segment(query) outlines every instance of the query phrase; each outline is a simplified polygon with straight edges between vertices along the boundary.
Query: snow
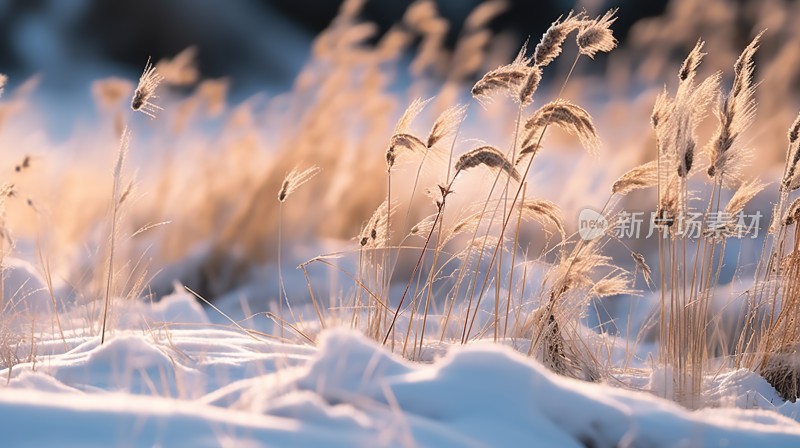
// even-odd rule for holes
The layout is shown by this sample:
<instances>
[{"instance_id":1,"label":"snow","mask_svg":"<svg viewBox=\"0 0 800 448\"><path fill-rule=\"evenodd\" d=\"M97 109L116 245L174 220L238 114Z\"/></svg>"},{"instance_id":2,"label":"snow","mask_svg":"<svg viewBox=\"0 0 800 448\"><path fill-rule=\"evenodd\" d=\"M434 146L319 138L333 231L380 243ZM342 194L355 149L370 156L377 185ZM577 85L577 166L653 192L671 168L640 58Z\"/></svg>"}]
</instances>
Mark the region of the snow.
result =
<instances>
[{"instance_id":1,"label":"snow","mask_svg":"<svg viewBox=\"0 0 800 448\"><path fill-rule=\"evenodd\" d=\"M4 446L106 447L111 446L458 446L538 446L579 447L649 446L800 447L799 408L793 403L783 403L765 380L746 370L729 371L708 379L708 401L714 406L693 412L656 396L666 373L657 369L637 380L645 390L649 381L651 393L629 390L608 384L593 384L556 376L535 361L501 344L480 343L442 348L430 363L410 363L353 330L329 329L319 334L316 347L285 342L214 322L188 293L178 292L157 303L122 301L114 303L115 323L104 345L81 316L82 309L64 314L64 340L58 332L39 332L35 359L29 359L30 346L21 343L16 356L24 361L0 373L5 385L0 391L0 430Z\"/></svg>"},{"instance_id":2,"label":"snow","mask_svg":"<svg viewBox=\"0 0 800 448\"><path fill-rule=\"evenodd\" d=\"M26 261L12 257L8 257L3 260L3 297L10 298L9 303L5 304L5 313L16 312L28 312L41 313L52 308L52 300L45 285L45 281L41 278L34 267Z\"/></svg>"}]
</instances>

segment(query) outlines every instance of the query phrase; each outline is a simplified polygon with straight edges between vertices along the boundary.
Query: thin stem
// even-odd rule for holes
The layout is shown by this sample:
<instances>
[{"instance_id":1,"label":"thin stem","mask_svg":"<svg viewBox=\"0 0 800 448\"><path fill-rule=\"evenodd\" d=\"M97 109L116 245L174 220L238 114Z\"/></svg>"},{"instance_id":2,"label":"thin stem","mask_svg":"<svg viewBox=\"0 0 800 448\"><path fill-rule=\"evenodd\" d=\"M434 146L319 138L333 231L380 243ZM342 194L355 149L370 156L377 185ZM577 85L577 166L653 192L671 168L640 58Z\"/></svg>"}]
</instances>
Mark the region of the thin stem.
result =
<instances>
[{"instance_id":1,"label":"thin stem","mask_svg":"<svg viewBox=\"0 0 800 448\"><path fill-rule=\"evenodd\" d=\"M279 205L278 232L277 257L279 284L279 318L282 322L284 321L283 312L283 299L286 295L282 275L282 263L281 259L282 247L282 235L283 213L283 202L280 200ZM281 325L279 331L279 336L282 340L284 336L283 325Z\"/></svg>"},{"instance_id":2,"label":"thin stem","mask_svg":"<svg viewBox=\"0 0 800 448\"><path fill-rule=\"evenodd\" d=\"M101 333L101 345L104 344L107 323L108 313L110 306L114 272L114 260L119 210L120 206L121 180L127 153L127 145L130 134L126 126L121 136L118 157L115 165L112 192L112 212L109 244L110 244L107 268L107 272Z\"/></svg>"},{"instance_id":3,"label":"thin stem","mask_svg":"<svg viewBox=\"0 0 800 448\"><path fill-rule=\"evenodd\" d=\"M512 216L514 207L518 201L522 190L523 185L522 181L518 187L510 207L512 212L505 216L503 222L498 243L495 247L492 258L489 265L488 270L492 269L500 247L501 247L505 232ZM581 54L578 53L560 89L556 102L560 100L565 88L575 69ZM549 126L552 117L548 115L548 119L545 124L534 147L539 147ZM469 328L461 341L468 339L474 322L474 318L480 305L476 305L476 310L473 314ZM535 153L527 163L526 168L521 177L523 179L527 178L535 156ZM488 282L488 275L485 279L481 288L481 292L478 297L478 304L479 304L484 293Z\"/></svg>"}]
</instances>

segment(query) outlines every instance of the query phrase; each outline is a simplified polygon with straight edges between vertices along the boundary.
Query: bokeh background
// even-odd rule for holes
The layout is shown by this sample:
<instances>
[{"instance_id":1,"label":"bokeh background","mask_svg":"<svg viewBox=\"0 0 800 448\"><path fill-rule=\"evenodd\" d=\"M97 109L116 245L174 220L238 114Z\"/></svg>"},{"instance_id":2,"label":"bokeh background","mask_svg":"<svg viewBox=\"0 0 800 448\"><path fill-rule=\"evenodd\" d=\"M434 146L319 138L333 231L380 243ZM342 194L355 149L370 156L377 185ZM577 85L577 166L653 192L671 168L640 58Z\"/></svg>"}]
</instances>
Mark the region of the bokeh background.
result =
<instances>
[{"instance_id":1,"label":"bokeh background","mask_svg":"<svg viewBox=\"0 0 800 448\"><path fill-rule=\"evenodd\" d=\"M56 91L72 89L86 83L88 77L137 72L148 55L155 60L173 56L190 45L199 48L198 65L206 77L230 77L232 92L245 94L268 87L287 87L308 56L310 41L335 18L341 0L233 0L227 1L159 0L4 0L0 2L0 67L11 76L12 84L35 74L44 74L42 87ZM509 10L491 23L492 30L511 33L520 41L530 35L535 40L553 20L571 9L598 12L614 7L619 7L619 19L615 25L615 32L623 42L630 28L640 19L663 14L667 0L642 1L628 0L596 0L582 1L552 0L540 1L514 0L509 2ZM380 35L394 25L412 2L408 0L367 1L361 17L378 25ZM436 3L440 14L450 22L446 43L450 48L454 45L465 18L479 4L480 0L441 0Z\"/></svg>"}]
</instances>

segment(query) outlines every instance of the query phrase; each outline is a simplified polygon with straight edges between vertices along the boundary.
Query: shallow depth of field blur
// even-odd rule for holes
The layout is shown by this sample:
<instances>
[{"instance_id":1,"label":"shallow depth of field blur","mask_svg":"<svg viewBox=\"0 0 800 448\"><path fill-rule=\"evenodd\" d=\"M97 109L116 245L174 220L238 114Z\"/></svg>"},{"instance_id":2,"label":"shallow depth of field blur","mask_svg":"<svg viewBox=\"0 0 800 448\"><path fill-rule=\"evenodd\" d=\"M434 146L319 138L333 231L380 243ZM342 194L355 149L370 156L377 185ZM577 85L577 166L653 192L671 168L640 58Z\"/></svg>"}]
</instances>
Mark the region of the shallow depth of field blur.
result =
<instances>
[{"instance_id":1,"label":"shallow depth of field blur","mask_svg":"<svg viewBox=\"0 0 800 448\"><path fill-rule=\"evenodd\" d=\"M800 3L782 0L557 1L345 0L192 2L46 0L0 3L0 73L7 75L0 103L0 430L12 447L70 443L80 446L278 446L291 445L394 446L752 446L800 446L800 393L800 201L800 137ZM564 23L574 25L550 57L541 39ZM695 236L680 232L686 216L700 219ZM162 78L140 106L148 75ZM51 436L36 428L57 420Z\"/></svg>"}]
</instances>

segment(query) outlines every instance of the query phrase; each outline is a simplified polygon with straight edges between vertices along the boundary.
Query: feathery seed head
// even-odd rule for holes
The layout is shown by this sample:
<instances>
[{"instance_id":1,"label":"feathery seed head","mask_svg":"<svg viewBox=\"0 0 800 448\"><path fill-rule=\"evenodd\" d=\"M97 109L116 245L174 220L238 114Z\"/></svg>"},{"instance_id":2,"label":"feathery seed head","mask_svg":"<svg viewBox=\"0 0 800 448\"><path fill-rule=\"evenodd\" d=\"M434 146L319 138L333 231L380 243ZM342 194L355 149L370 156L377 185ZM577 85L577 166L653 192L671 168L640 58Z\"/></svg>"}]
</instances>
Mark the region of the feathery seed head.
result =
<instances>
[{"instance_id":1,"label":"feathery seed head","mask_svg":"<svg viewBox=\"0 0 800 448\"><path fill-rule=\"evenodd\" d=\"M122 192L119 199L119 204L122 205L134 190L134 183L131 179L127 184L125 188Z\"/></svg>"},{"instance_id":2,"label":"feathery seed head","mask_svg":"<svg viewBox=\"0 0 800 448\"><path fill-rule=\"evenodd\" d=\"M388 202L384 200L364 226L359 236L359 241L361 246L367 246L375 248L382 247L386 242L388 235L388 229L389 215L392 211L389 209Z\"/></svg>"},{"instance_id":3,"label":"feathery seed head","mask_svg":"<svg viewBox=\"0 0 800 448\"><path fill-rule=\"evenodd\" d=\"M612 193L617 194L624 195L634 190L645 188L657 185L658 181L658 165L657 161L652 161L636 167L623 174L612 186Z\"/></svg>"},{"instance_id":4,"label":"feathery seed head","mask_svg":"<svg viewBox=\"0 0 800 448\"><path fill-rule=\"evenodd\" d=\"M689 82L693 79L700 64L703 58L707 53L702 52L705 42L699 39L698 41L693 49L685 59L679 71L679 80L682 82Z\"/></svg>"},{"instance_id":5,"label":"feathery seed head","mask_svg":"<svg viewBox=\"0 0 800 448\"><path fill-rule=\"evenodd\" d=\"M657 131L668 115L673 105L665 86L663 91L657 96L651 116L651 126Z\"/></svg>"},{"instance_id":6,"label":"feathery seed head","mask_svg":"<svg viewBox=\"0 0 800 448\"><path fill-rule=\"evenodd\" d=\"M781 184L781 189L785 191L791 188L793 183L797 183L798 179L796 179L797 167L800 162L800 143L797 143L800 130L800 113L798 116L790 127L788 133L789 147L788 149L786 173Z\"/></svg>"},{"instance_id":7,"label":"feathery seed head","mask_svg":"<svg viewBox=\"0 0 800 448\"><path fill-rule=\"evenodd\" d=\"M523 213L526 218L535 220L543 224L551 223L555 226L563 241L566 237L561 212L557 205L549 201L537 199L538 200L526 200L523 204Z\"/></svg>"},{"instance_id":8,"label":"feathery seed head","mask_svg":"<svg viewBox=\"0 0 800 448\"><path fill-rule=\"evenodd\" d=\"M753 92L748 93L752 88L752 81L755 64L754 59L755 54L759 47L760 42L765 30L759 33L743 51L737 60L734 67L734 74L735 76L731 94L732 97L737 97L743 94L747 96L751 96Z\"/></svg>"},{"instance_id":9,"label":"feathery seed head","mask_svg":"<svg viewBox=\"0 0 800 448\"><path fill-rule=\"evenodd\" d=\"M683 158L681 162L678 167L678 177L688 177L691 171L693 165L696 143L693 139L689 139L686 143L684 150Z\"/></svg>"},{"instance_id":10,"label":"feathery seed head","mask_svg":"<svg viewBox=\"0 0 800 448\"><path fill-rule=\"evenodd\" d=\"M589 292L589 295L599 298L621 295L633 295L638 292L630 287L631 279L627 273L618 273L616 274L610 274L596 282L591 288Z\"/></svg>"},{"instance_id":11,"label":"feathery seed head","mask_svg":"<svg viewBox=\"0 0 800 448\"><path fill-rule=\"evenodd\" d=\"M697 143L696 130L700 122L704 120L707 114L708 105L713 103L718 96L719 82L719 74L715 73L707 78L697 85L693 82L695 75L693 70L687 79L680 84L670 115L665 119L670 122L668 128L671 132L671 136L662 131L660 138L663 142L677 149L678 163L678 177L688 177L694 164Z\"/></svg>"},{"instance_id":12,"label":"feathery seed head","mask_svg":"<svg viewBox=\"0 0 800 448\"><path fill-rule=\"evenodd\" d=\"M636 252L632 252L631 255L634 261L637 271L641 271L645 281L648 285L652 286L652 272L644 257L641 253Z\"/></svg>"},{"instance_id":13,"label":"feathery seed head","mask_svg":"<svg viewBox=\"0 0 800 448\"><path fill-rule=\"evenodd\" d=\"M748 159L748 155L738 138L753 123L756 107L754 98L755 86L753 81L754 59L763 32L762 30L743 51L736 63L734 69L734 78L731 91L720 104L716 113L719 123L715 138L709 150L710 166L707 172L711 178L724 173L723 182L736 179L742 166Z\"/></svg>"},{"instance_id":14,"label":"feathery seed head","mask_svg":"<svg viewBox=\"0 0 800 448\"><path fill-rule=\"evenodd\" d=\"M530 68L524 84L520 88L518 101L523 107L533 103L533 96L537 89L541 80L542 72L541 68L537 65Z\"/></svg>"},{"instance_id":15,"label":"feathery seed head","mask_svg":"<svg viewBox=\"0 0 800 448\"><path fill-rule=\"evenodd\" d=\"M438 220L438 214L434 214L426 217L412 227L410 231L411 235L424 237L432 231L434 223Z\"/></svg>"},{"instance_id":16,"label":"feathery seed head","mask_svg":"<svg viewBox=\"0 0 800 448\"><path fill-rule=\"evenodd\" d=\"M417 98L408 106L401 117L397 122L394 129L393 134L397 134L408 133L412 122L433 98L425 100Z\"/></svg>"},{"instance_id":17,"label":"feathery seed head","mask_svg":"<svg viewBox=\"0 0 800 448\"><path fill-rule=\"evenodd\" d=\"M390 143L385 155L387 166L389 170L393 167L399 154L400 154L402 150L407 150L412 152L426 149L426 144L417 137L411 134L394 134L390 140Z\"/></svg>"},{"instance_id":18,"label":"feathery seed head","mask_svg":"<svg viewBox=\"0 0 800 448\"><path fill-rule=\"evenodd\" d=\"M454 133L464 118L466 111L466 106L459 106L461 105L451 107L442 112L435 122L429 134L425 145L427 149L431 149L438 143L449 135Z\"/></svg>"},{"instance_id":19,"label":"feathery seed head","mask_svg":"<svg viewBox=\"0 0 800 448\"><path fill-rule=\"evenodd\" d=\"M131 102L131 108L135 111L140 111L151 118L155 118L155 114L157 110L164 110L150 101L158 97L155 94L156 89L163 78L156 70L148 58L145 68L140 78Z\"/></svg>"},{"instance_id":20,"label":"feathery seed head","mask_svg":"<svg viewBox=\"0 0 800 448\"><path fill-rule=\"evenodd\" d=\"M506 65L491 71L486 74L475 84L471 90L472 96L477 99L486 98L491 94L499 90L509 95L514 95L519 87L526 79L528 72L527 67L521 66Z\"/></svg>"},{"instance_id":21,"label":"feathery seed head","mask_svg":"<svg viewBox=\"0 0 800 448\"><path fill-rule=\"evenodd\" d=\"M795 143L800 135L800 112L797 117L789 129L788 135L789 143Z\"/></svg>"},{"instance_id":22,"label":"feathery seed head","mask_svg":"<svg viewBox=\"0 0 800 448\"><path fill-rule=\"evenodd\" d=\"M519 153L517 160L515 161L515 165L518 165L525 159L529 156L534 158L536 154L540 150L542 146L534 142L527 142L523 146ZM530 137L527 138L529 141Z\"/></svg>"},{"instance_id":23,"label":"feathery seed head","mask_svg":"<svg viewBox=\"0 0 800 448\"><path fill-rule=\"evenodd\" d=\"M510 64L502 66L488 72L475 84L471 90L472 96L479 100L488 100L490 96L496 92L500 92L514 99L518 99L520 92L527 80L530 70L529 64L531 60L530 57L525 56L527 49L527 43L523 45L514 61Z\"/></svg>"},{"instance_id":24,"label":"feathery seed head","mask_svg":"<svg viewBox=\"0 0 800 448\"><path fill-rule=\"evenodd\" d=\"M743 211L745 206L759 193L764 189L765 184L757 180L752 180L742 184L737 190L729 201L725 209L726 213L733 217Z\"/></svg>"},{"instance_id":25,"label":"feathery seed head","mask_svg":"<svg viewBox=\"0 0 800 448\"><path fill-rule=\"evenodd\" d=\"M464 171L479 166L485 166L491 169L498 169L506 173L508 176L517 181L521 180L520 174L502 152L496 148L491 146L483 146L472 150L462 155L458 160L455 166L456 172Z\"/></svg>"},{"instance_id":26,"label":"feathery seed head","mask_svg":"<svg viewBox=\"0 0 800 448\"><path fill-rule=\"evenodd\" d=\"M535 48L533 60L536 65L543 67L548 65L559 56L562 50L562 46L569 33L577 29L583 24L584 14L580 13L575 16L571 11L564 20L559 19L552 23L548 29L543 35L540 41Z\"/></svg>"},{"instance_id":27,"label":"feathery seed head","mask_svg":"<svg viewBox=\"0 0 800 448\"><path fill-rule=\"evenodd\" d=\"M617 19L615 16L617 9L612 9L594 20L584 20L581 26L576 38L580 53L594 59L596 52L609 52L616 47L617 42L610 27Z\"/></svg>"},{"instance_id":28,"label":"feathery seed head","mask_svg":"<svg viewBox=\"0 0 800 448\"><path fill-rule=\"evenodd\" d=\"M313 166L301 172L297 167L294 168L288 173L283 182L278 197L279 201L283 202L294 192L301 186L310 180L322 170L318 166Z\"/></svg>"},{"instance_id":29,"label":"feathery seed head","mask_svg":"<svg viewBox=\"0 0 800 448\"><path fill-rule=\"evenodd\" d=\"M413 121L431 100L427 100L415 99L408 107L396 124L385 156L388 169L391 170L401 150L405 149L410 151L423 150L426 148L426 144L417 137L410 133L410 126Z\"/></svg>"},{"instance_id":30,"label":"feathery seed head","mask_svg":"<svg viewBox=\"0 0 800 448\"><path fill-rule=\"evenodd\" d=\"M538 109L524 125L528 133L522 145L523 148L538 140L546 126L556 126L578 137L582 145L593 155L597 153L600 146L600 142L596 128L590 115L586 110L566 100L556 100Z\"/></svg>"}]
</instances>

